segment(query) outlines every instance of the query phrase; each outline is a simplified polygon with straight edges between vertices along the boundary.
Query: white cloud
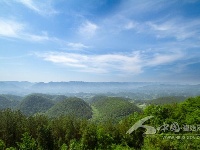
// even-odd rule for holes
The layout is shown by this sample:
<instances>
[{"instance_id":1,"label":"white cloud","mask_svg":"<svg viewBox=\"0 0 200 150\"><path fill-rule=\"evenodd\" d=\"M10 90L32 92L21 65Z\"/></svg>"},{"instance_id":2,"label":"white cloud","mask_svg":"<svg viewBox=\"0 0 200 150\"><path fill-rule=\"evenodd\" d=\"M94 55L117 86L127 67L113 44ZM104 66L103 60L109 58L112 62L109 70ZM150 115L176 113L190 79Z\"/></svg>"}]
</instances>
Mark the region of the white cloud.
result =
<instances>
[{"instance_id":1,"label":"white cloud","mask_svg":"<svg viewBox=\"0 0 200 150\"><path fill-rule=\"evenodd\" d=\"M14 20L11 20L0 18L0 37L13 38L20 39L28 41L38 42L43 41L56 41L57 39L53 37L49 37L47 33L46 32L42 32L42 33L37 35L37 34L30 33L26 31L28 27L29 26L23 23L20 23Z\"/></svg>"},{"instance_id":2,"label":"white cloud","mask_svg":"<svg viewBox=\"0 0 200 150\"><path fill-rule=\"evenodd\" d=\"M49 40L49 37L45 35L39 35L27 34L26 36L30 39L32 40L30 41L44 41Z\"/></svg>"},{"instance_id":3,"label":"white cloud","mask_svg":"<svg viewBox=\"0 0 200 150\"><path fill-rule=\"evenodd\" d=\"M32 0L16 0L16 1L21 3L27 7L35 11L40 12L40 10L35 4Z\"/></svg>"},{"instance_id":4,"label":"white cloud","mask_svg":"<svg viewBox=\"0 0 200 150\"><path fill-rule=\"evenodd\" d=\"M71 43L67 43L67 48L71 50L81 50L89 48L89 46L87 46L81 43L75 43L69 42Z\"/></svg>"},{"instance_id":5,"label":"white cloud","mask_svg":"<svg viewBox=\"0 0 200 150\"><path fill-rule=\"evenodd\" d=\"M35 54L39 57L42 58L46 61L52 62L57 64L61 64L67 67L73 68L75 70L79 72L83 72L104 73L111 73L115 72L117 74L137 74L142 73L145 67L153 67L163 65L170 64L182 59L184 56L180 51L179 53L163 54L161 53L154 55L152 53L150 57L149 54L145 54L144 52L135 52L127 54L114 54L90 55L82 54L70 53L52 52L48 52L46 53L41 53Z\"/></svg>"},{"instance_id":6,"label":"white cloud","mask_svg":"<svg viewBox=\"0 0 200 150\"><path fill-rule=\"evenodd\" d=\"M96 32L99 27L95 24L91 22L87 21L85 22L80 26L79 30L78 30L81 35L85 37L90 38L94 36Z\"/></svg>"},{"instance_id":7,"label":"white cloud","mask_svg":"<svg viewBox=\"0 0 200 150\"><path fill-rule=\"evenodd\" d=\"M191 20L187 19L174 18L166 21L153 22L149 22L146 24L150 26L150 30L152 30L152 33L156 35L157 37L161 38L170 37L174 37L178 40L183 40L187 39L192 38L192 39L200 37L199 36L200 30L199 25L200 27L200 21L199 19L195 19Z\"/></svg>"},{"instance_id":8,"label":"white cloud","mask_svg":"<svg viewBox=\"0 0 200 150\"><path fill-rule=\"evenodd\" d=\"M150 59L149 62L148 61L147 66L156 66L171 63L169 62L174 62L174 61L182 59L184 57L183 53L179 52L174 52L176 53L166 54L156 54L151 61Z\"/></svg>"},{"instance_id":9,"label":"white cloud","mask_svg":"<svg viewBox=\"0 0 200 150\"><path fill-rule=\"evenodd\" d=\"M65 66L72 67L77 70L83 72L103 73L111 72L112 71L123 72L140 73L141 71L141 67L140 67L138 55L131 54L130 56L121 54L117 54L91 55L80 54L70 53L62 53L48 52L50 53L41 54L37 54L38 57L42 57L44 60L65 65Z\"/></svg>"},{"instance_id":10,"label":"white cloud","mask_svg":"<svg viewBox=\"0 0 200 150\"><path fill-rule=\"evenodd\" d=\"M135 32L140 33L147 36L152 35L158 38L173 38L180 41L187 39L195 39L193 38L200 39L200 27L199 29L200 23L200 18L193 18L183 17L182 10L178 13L172 14L174 7L171 6L182 4L184 5L185 1L155 1L143 0L139 1L127 0L121 3L114 15L110 15L104 19L101 25L103 31L104 29L104 33L118 33L122 32L125 30L129 30L134 29ZM160 16L152 18L153 17L147 18L148 15L154 13L158 14L161 13L165 14L158 20L154 19ZM195 2L198 0L184 0L187 2ZM167 13L163 13L163 9L169 12ZM172 12L168 11L168 8L172 9Z\"/></svg>"},{"instance_id":11,"label":"white cloud","mask_svg":"<svg viewBox=\"0 0 200 150\"><path fill-rule=\"evenodd\" d=\"M10 20L1 19L0 17L0 36L5 37L15 37L15 38L19 37L19 35L22 31L24 27L24 25L20 23Z\"/></svg>"},{"instance_id":12,"label":"white cloud","mask_svg":"<svg viewBox=\"0 0 200 150\"><path fill-rule=\"evenodd\" d=\"M123 16L131 17L129 16L135 17L139 15L149 14L147 13L151 12L158 12L163 9L165 9L177 2L178 1L173 1L157 0L142 0L138 1L132 0L126 0L125 2L124 0L120 8L119 13L125 15Z\"/></svg>"},{"instance_id":13,"label":"white cloud","mask_svg":"<svg viewBox=\"0 0 200 150\"><path fill-rule=\"evenodd\" d=\"M15 1L20 3L27 7L28 8L36 12L41 15L50 15L57 14L58 12L52 8L51 3L50 5L50 1L46 2L48 1L42 2L41 0L40 2L35 0L15 0Z\"/></svg>"}]
</instances>

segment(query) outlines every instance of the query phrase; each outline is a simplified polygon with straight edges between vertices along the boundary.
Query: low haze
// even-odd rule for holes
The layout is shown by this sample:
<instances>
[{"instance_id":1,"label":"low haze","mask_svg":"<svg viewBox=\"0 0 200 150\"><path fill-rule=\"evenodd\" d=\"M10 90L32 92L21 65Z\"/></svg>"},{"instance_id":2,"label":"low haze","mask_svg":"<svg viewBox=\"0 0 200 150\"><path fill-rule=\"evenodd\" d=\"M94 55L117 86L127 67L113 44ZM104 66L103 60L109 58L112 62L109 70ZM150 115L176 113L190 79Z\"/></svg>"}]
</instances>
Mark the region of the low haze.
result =
<instances>
[{"instance_id":1,"label":"low haze","mask_svg":"<svg viewBox=\"0 0 200 150\"><path fill-rule=\"evenodd\" d=\"M156 0L153 1L145 0L136 1L132 0L91 0L84 1L78 0L51 0L47 1L37 0L0 0L0 8L0 81L29 81L33 82L66 81L88 81L99 82L103 81L128 82L142 81L161 82L172 82L191 83L200 84L200 79L200 1L196 0L176 0L172 1Z\"/></svg>"}]
</instances>

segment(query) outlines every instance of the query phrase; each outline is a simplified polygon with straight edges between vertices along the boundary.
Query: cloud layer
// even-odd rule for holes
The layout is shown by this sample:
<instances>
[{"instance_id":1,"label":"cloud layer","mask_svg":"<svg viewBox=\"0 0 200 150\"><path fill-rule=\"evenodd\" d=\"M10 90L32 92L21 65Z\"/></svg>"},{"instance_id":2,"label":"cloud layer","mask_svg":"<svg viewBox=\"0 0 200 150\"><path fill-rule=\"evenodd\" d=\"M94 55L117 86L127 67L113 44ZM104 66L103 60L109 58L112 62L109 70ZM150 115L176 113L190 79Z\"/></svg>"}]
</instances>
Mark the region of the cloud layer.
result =
<instances>
[{"instance_id":1,"label":"cloud layer","mask_svg":"<svg viewBox=\"0 0 200 150\"><path fill-rule=\"evenodd\" d=\"M56 41L54 37L50 37L44 32L43 32L39 35L32 33L31 33L27 31L28 25L24 23L19 22L11 19L0 18L0 37L11 38L20 39L28 41L38 42L45 41L49 41L51 40Z\"/></svg>"},{"instance_id":2,"label":"cloud layer","mask_svg":"<svg viewBox=\"0 0 200 150\"><path fill-rule=\"evenodd\" d=\"M104 73L109 73L114 72L118 74L138 74L143 72L145 67L154 67L156 66L173 64L175 62L181 60L184 56L183 54L179 52L175 52L164 54L148 55L150 54L144 53L140 53L138 50L137 52L133 52L129 54L115 54L89 55L84 54L68 53L49 52L45 53L36 53L37 56L44 59L46 61L53 62L51 63L59 64L63 65L67 67L74 68L75 71L82 72Z\"/></svg>"},{"instance_id":3,"label":"cloud layer","mask_svg":"<svg viewBox=\"0 0 200 150\"><path fill-rule=\"evenodd\" d=\"M0 54L2 58L8 58L8 52L12 59L17 55L23 55L28 56L22 64L26 64L28 68L22 68L22 72L30 69L32 73L37 72L38 68L42 70L48 68L47 73L57 76L55 69L60 69L60 75L65 76L66 71L72 79L76 73L78 77L80 72L89 78L97 79L97 76L105 75L113 77L113 80L119 80L114 76L121 75L127 75L133 78L141 76L145 79L149 78L150 74L155 74L155 80L168 75L171 77L179 75L192 76L198 76L200 52L200 9L199 11L200 2L196 0L155 1L143 0L138 1L130 0L121 0L117 1L101 0L84 2L81 0L62 0L58 1L54 0L43 1L39 0L2 0L0 3L1 7L0 12ZM33 69L36 63L40 66ZM3 64L9 64L5 59ZM36 54L37 58L30 54ZM8 70L14 70L11 66ZM4 68L9 68L5 65Z\"/></svg>"},{"instance_id":4,"label":"cloud layer","mask_svg":"<svg viewBox=\"0 0 200 150\"><path fill-rule=\"evenodd\" d=\"M26 7L36 12L41 15L53 15L58 13L58 11L57 11L52 7L50 2L52 1L41 2L43 1L29 0L14 0L17 2L22 4Z\"/></svg>"}]
</instances>

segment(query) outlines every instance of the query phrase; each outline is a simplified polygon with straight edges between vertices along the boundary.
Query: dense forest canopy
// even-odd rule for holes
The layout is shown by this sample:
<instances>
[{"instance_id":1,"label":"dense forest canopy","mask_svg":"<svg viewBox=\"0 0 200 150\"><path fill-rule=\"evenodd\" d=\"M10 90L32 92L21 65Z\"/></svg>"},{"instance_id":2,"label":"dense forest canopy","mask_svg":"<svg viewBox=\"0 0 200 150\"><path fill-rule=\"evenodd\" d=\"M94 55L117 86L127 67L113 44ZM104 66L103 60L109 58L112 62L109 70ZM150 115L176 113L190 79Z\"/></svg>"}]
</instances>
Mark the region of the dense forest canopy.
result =
<instances>
[{"instance_id":1,"label":"dense forest canopy","mask_svg":"<svg viewBox=\"0 0 200 150\"><path fill-rule=\"evenodd\" d=\"M47 116L52 117L57 117L66 115L70 115L79 118L83 118L90 119L92 116L92 108L86 102L79 98L73 97L69 98L67 98L64 100L57 103L51 108L46 112Z\"/></svg>"},{"instance_id":2,"label":"dense forest canopy","mask_svg":"<svg viewBox=\"0 0 200 150\"><path fill-rule=\"evenodd\" d=\"M24 114L29 115L33 115L37 113L43 113L53 106L54 104L51 100L43 96L38 95L34 94L33 94L26 96L22 101L20 104L19 108Z\"/></svg>"},{"instance_id":3,"label":"dense forest canopy","mask_svg":"<svg viewBox=\"0 0 200 150\"><path fill-rule=\"evenodd\" d=\"M116 97L97 96L96 96L92 98L90 102L91 105L95 111L95 115L93 119L99 121L111 120L111 118L114 122L118 122L119 121L126 116L127 116L133 113L134 112L140 112L141 110L135 104L131 103L131 100L126 98Z\"/></svg>"},{"instance_id":4,"label":"dense forest canopy","mask_svg":"<svg viewBox=\"0 0 200 150\"><path fill-rule=\"evenodd\" d=\"M145 150L162 149L199 149L200 141L200 96L188 98L179 102L163 104L167 98L160 98L162 105L154 104L148 104L143 110L138 108L131 99L117 97L95 96L88 103L78 98L72 97L67 99L65 96L51 95L32 94L20 99L15 99L19 102L19 106L29 103L30 104L26 106L33 105L35 112L32 108L28 114L28 108L25 112L15 109L5 108L0 110L0 149L15 150L15 149L34 150L40 149L43 150L55 150L62 149L60 150L103 149L119 150L124 149L141 149ZM148 116L154 116L143 124L151 126L156 129L156 134L152 136L144 136L145 128L139 128L130 134L125 134L137 121ZM179 125L180 129L178 132L174 132L171 127L175 122ZM9 96L5 97L1 95L2 102L10 101ZM165 133L162 129L163 125L169 125ZM60 97L58 103L52 102L56 97ZM121 110L127 110L127 114L121 114ZM76 114L71 114L72 110L78 113ZM185 130L186 124L189 127L187 131ZM113 116L117 121L113 122ZM95 110L100 114L95 114ZM62 101L60 98L65 98ZM106 117L106 119L101 118Z\"/></svg>"}]
</instances>

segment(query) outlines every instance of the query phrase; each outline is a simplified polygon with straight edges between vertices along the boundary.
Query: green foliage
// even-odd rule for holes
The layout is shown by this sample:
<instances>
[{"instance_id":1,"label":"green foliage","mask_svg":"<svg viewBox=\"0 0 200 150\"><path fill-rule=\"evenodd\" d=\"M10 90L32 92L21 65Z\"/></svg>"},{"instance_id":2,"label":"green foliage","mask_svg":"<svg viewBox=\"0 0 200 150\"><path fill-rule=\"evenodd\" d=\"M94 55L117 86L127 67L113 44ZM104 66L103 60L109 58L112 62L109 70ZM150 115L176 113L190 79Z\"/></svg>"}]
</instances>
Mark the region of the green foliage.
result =
<instances>
[{"instance_id":1,"label":"green foliage","mask_svg":"<svg viewBox=\"0 0 200 150\"><path fill-rule=\"evenodd\" d=\"M184 114L183 116L182 114L182 119L185 120L185 123L190 124L200 124L200 96L197 97L189 98L184 102L180 104L179 108L179 112L177 112L177 116L181 115L181 112L185 113Z\"/></svg>"},{"instance_id":2,"label":"green foliage","mask_svg":"<svg viewBox=\"0 0 200 150\"><path fill-rule=\"evenodd\" d=\"M52 130L51 127L44 125L42 125L38 127L37 136L37 141L40 148L49 150L53 150L54 148L54 142L52 134Z\"/></svg>"},{"instance_id":3,"label":"green foliage","mask_svg":"<svg viewBox=\"0 0 200 150\"><path fill-rule=\"evenodd\" d=\"M84 148L80 146L82 145L77 141L74 139L72 141L71 139L69 146L69 150L79 150Z\"/></svg>"},{"instance_id":4,"label":"green foliage","mask_svg":"<svg viewBox=\"0 0 200 150\"><path fill-rule=\"evenodd\" d=\"M95 149L95 148L97 144L97 136L96 129L96 125L92 124L88 124L88 125L85 129L82 134L81 143L82 150L83 149Z\"/></svg>"},{"instance_id":5,"label":"green foliage","mask_svg":"<svg viewBox=\"0 0 200 150\"><path fill-rule=\"evenodd\" d=\"M0 139L2 139L5 143L7 147L14 146L16 146L16 141L19 141L21 137L20 137L22 133L24 133L25 128L25 124L23 123L27 120L26 119L21 113L22 112L17 111L13 111L9 109L4 110L0 111Z\"/></svg>"},{"instance_id":6,"label":"green foliage","mask_svg":"<svg viewBox=\"0 0 200 150\"><path fill-rule=\"evenodd\" d=\"M110 97L100 96L95 96L91 102L92 107L93 105L93 111L95 112L95 116L94 120L98 120L104 121L112 119L114 122L118 122L119 121L125 117L133 113L134 112L139 112L141 111L137 106L132 103L130 103L128 99L117 97Z\"/></svg>"},{"instance_id":7,"label":"green foliage","mask_svg":"<svg viewBox=\"0 0 200 150\"><path fill-rule=\"evenodd\" d=\"M6 150L18 150L14 147L9 147L11 148L6 148Z\"/></svg>"},{"instance_id":8,"label":"green foliage","mask_svg":"<svg viewBox=\"0 0 200 150\"><path fill-rule=\"evenodd\" d=\"M147 116L153 115L154 117L144 123L156 128L164 124L162 123L170 124L174 122L178 122L180 126L185 124L196 125L200 124L199 114L200 102L200 97L196 97L192 98L189 98L185 101L178 104L156 105L149 105L142 113L138 112L135 112L122 120L118 123L113 123L112 121L96 122L82 118L78 116L71 116L63 115L58 117L50 118L44 115L40 114L33 115L28 117L24 115L19 111L15 111L10 109L0 110L0 150L17 150L15 149L24 150L90 150L123 150L132 150L136 149L149 150L191 149L193 150L200 149L200 139L179 139L175 138L171 139L164 138L167 134L172 135L185 135L188 133L192 135L200 134L200 131L192 132L193 131L188 132L182 131L175 133L171 131L164 133L158 130L155 135L147 136L142 136L146 129L140 128L130 134L126 134L129 128L139 120ZM67 109L71 107L81 108L85 105L91 109L87 103L83 103L81 99L70 98L61 102L69 101L70 106L63 107ZM114 113L114 98L108 98L107 101L103 97L100 101L97 99L92 103L100 106L102 110L108 107L103 105L106 101ZM123 108L125 102L116 97L116 102L120 104L119 108ZM110 111L103 110L108 113ZM116 105L117 109L118 105Z\"/></svg>"},{"instance_id":9,"label":"green foliage","mask_svg":"<svg viewBox=\"0 0 200 150\"><path fill-rule=\"evenodd\" d=\"M0 110L9 108L14 109L19 103L19 101L15 100L13 100L9 99L9 97L5 95L0 95Z\"/></svg>"},{"instance_id":10,"label":"green foliage","mask_svg":"<svg viewBox=\"0 0 200 150\"><path fill-rule=\"evenodd\" d=\"M18 102L22 100L22 97L20 96L9 94L3 94L1 95L12 101L18 101Z\"/></svg>"},{"instance_id":11,"label":"green foliage","mask_svg":"<svg viewBox=\"0 0 200 150\"><path fill-rule=\"evenodd\" d=\"M24 137L21 138L22 142L17 144L19 145L18 146L20 150L37 150L37 145L35 139L30 136L29 133L25 132L22 136Z\"/></svg>"},{"instance_id":12,"label":"green foliage","mask_svg":"<svg viewBox=\"0 0 200 150\"><path fill-rule=\"evenodd\" d=\"M67 96L63 95L56 95L52 100L56 102L56 103L64 100L67 99Z\"/></svg>"},{"instance_id":13,"label":"green foliage","mask_svg":"<svg viewBox=\"0 0 200 150\"><path fill-rule=\"evenodd\" d=\"M1 140L0 141L0 150L2 150L6 148L6 147L5 143Z\"/></svg>"},{"instance_id":14,"label":"green foliage","mask_svg":"<svg viewBox=\"0 0 200 150\"><path fill-rule=\"evenodd\" d=\"M144 114L147 116L152 115L155 117L151 119L150 124L155 127L157 127L163 124L164 123L168 124L172 124L173 122L177 122L181 128L184 125L199 125L200 123L200 116L199 118L200 112L199 110L200 106L200 97L195 97L193 98L189 98L185 101L179 104L165 105L160 106L154 105L149 106L145 109ZM143 149L167 149L165 150L172 149L199 149L200 147L199 145L200 143L199 139L188 139L184 140L178 139L163 139L163 137L158 135L154 137L145 138L144 142ZM192 136L196 134L200 133L200 131L192 132L186 132L181 130L177 133L184 136L186 133L186 137L188 133ZM177 134L171 131L168 131L172 136Z\"/></svg>"},{"instance_id":15,"label":"green foliage","mask_svg":"<svg viewBox=\"0 0 200 150\"><path fill-rule=\"evenodd\" d=\"M37 113L43 113L45 112L55 104L49 99L40 95L34 94L31 95L29 95L25 97L22 101L20 105L20 109L24 114L29 116L33 115Z\"/></svg>"},{"instance_id":16,"label":"green foliage","mask_svg":"<svg viewBox=\"0 0 200 150\"><path fill-rule=\"evenodd\" d=\"M59 102L52 107L52 108L47 111L47 116L52 117L56 117L66 115L71 115L80 118L86 118L88 119L92 117L92 109L86 102L79 98L73 97L69 98L68 98L60 102Z\"/></svg>"},{"instance_id":17,"label":"green foliage","mask_svg":"<svg viewBox=\"0 0 200 150\"><path fill-rule=\"evenodd\" d=\"M64 143L61 147L60 149L63 150L68 150L68 148L67 144Z\"/></svg>"},{"instance_id":18,"label":"green foliage","mask_svg":"<svg viewBox=\"0 0 200 150\"><path fill-rule=\"evenodd\" d=\"M169 96L167 97L162 97L155 99L151 100L147 100L146 103L149 104L161 105L168 104L178 103L182 102L187 98L183 96Z\"/></svg>"},{"instance_id":19,"label":"green foliage","mask_svg":"<svg viewBox=\"0 0 200 150\"><path fill-rule=\"evenodd\" d=\"M98 143L98 147L101 149L109 149L112 144L113 142L114 144L114 139L110 132L109 133L108 129L106 129L105 125L100 125L102 126L98 126L97 133ZM109 127L108 125L107 128Z\"/></svg>"},{"instance_id":20,"label":"green foliage","mask_svg":"<svg viewBox=\"0 0 200 150\"><path fill-rule=\"evenodd\" d=\"M113 144L111 148L113 150L134 150L134 148L130 148L130 147L126 145L127 146L121 145L119 145Z\"/></svg>"}]
</instances>

